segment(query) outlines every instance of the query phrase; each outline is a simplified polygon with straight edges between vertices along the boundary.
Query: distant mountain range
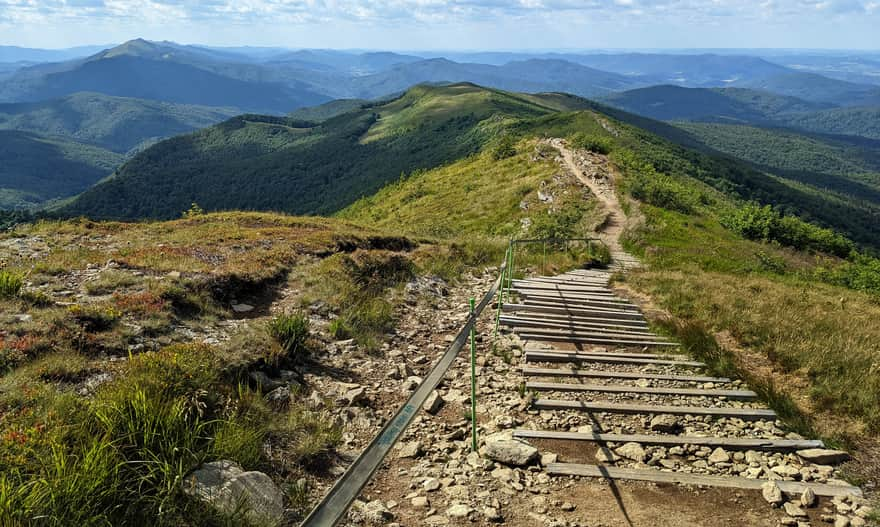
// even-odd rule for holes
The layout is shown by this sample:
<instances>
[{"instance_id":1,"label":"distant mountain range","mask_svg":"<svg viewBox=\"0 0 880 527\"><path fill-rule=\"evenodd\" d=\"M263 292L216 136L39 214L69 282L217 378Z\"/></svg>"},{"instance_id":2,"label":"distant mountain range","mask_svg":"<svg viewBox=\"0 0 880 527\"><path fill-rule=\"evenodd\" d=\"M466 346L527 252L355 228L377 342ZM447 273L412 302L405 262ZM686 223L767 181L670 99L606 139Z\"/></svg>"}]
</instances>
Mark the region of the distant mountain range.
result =
<instances>
[{"instance_id":1,"label":"distant mountain range","mask_svg":"<svg viewBox=\"0 0 880 527\"><path fill-rule=\"evenodd\" d=\"M364 115L419 84L443 85L467 82L490 88L530 94L564 93L599 100L616 108L661 121L687 121L784 128L803 133L840 135L880 139L880 85L869 81L880 78L880 60L873 56L723 53L672 54L648 53L406 53L238 47L219 48L135 39L114 47L52 50L0 47L0 129L24 133L2 135L8 177L0 188L0 209L68 197L112 172L116 161L121 162L159 140L212 125L238 114L261 114L232 121L251 134L269 127L278 135L255 143L283 146L283 141L298 142L307 130L342 113L363 111ZM27 157L44 155L50 144L56 157L64 158L76 169L47 171L42 160ZM55 180L58 191L45 192L21 183L35 177ZM283 115L302 126L286 129L269 118ZM646 119L642 125L657 132L665 124ZM714 142L736 135L713 130ZM315 203L295 210L326 210ZM681 140L704 144L691 133ZM247 148L254 147L250 137L239 137ZM82 157L98 161L82 169ZM670 134L682 134L681 128L665 128Z\"/></svg>"}]
</instances>

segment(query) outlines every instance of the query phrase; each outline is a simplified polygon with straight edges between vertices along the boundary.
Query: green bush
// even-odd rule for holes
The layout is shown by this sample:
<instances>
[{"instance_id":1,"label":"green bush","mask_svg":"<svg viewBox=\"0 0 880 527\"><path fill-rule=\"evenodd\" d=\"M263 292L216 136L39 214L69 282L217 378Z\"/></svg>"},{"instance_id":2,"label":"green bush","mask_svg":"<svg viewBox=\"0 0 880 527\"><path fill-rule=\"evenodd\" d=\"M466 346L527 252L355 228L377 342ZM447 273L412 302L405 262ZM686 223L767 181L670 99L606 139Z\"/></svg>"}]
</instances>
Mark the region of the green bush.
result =
<instances>
[{"instance_id":1,"label":"green bush","mask_svg":"<svg viewBox=\"0 0 880 527\"><path fill-rule=\"evenodd\" d=\"M597 135L589 134L582 132L578 132L569 138L569 144L574 148L587 150L599 154L608 155L612 150L613 146L612 142L609 138Z\"/></svg>"},{"instance_id":2,"label":"green bush","mask_svg":"<svg viewBox=\"0 0 880 527\"><path fill-rule=\"evenodd\" d=\"M0 298L12 298L17 297L23 288L24 280L22 275L6 270L0 270Z\"/></svg>"},{"instance_id":3,"label":"green bush","mask_svg":"<svg viewBox=\"0 0 880 527\"><path fill-rule=\"evenodd\" d=\"M818 227L792 216L782 216L768 205L762 206L756 203L750 203L721 218L722 225L748 239L774 242L801 250L812 250L847 258L854 249L854 245L846 238L828 229Z\"/></svg>"},{"instance_id":4,"label":"green bush","mask_svg":"<svg viewBox=\"0 0 880 527\"><path fill-rule=\"evenodd\" d=\"M654 206L686 214L692 214L699 199L699 194L671 177L657 172L652 169L637 174L630 180L630 190L633 197Z\"/></svg>"},{"instance_id":5,"label":"green bush","mask_svg":"<svg viewBox=\"0 0 880 527\"><path fill-rule=\"evenodd\" d=\"M553 239L578 237L584 233L577 228L585 212L585 205L576 202L569 206L557 211L548 211L545 213L534 216L532 224L530 228L530 235L535 238L546 239Z\"/></svg>"},{"instance_id":6,"label":"green bush","mask_svg":"<svg viewBox=\"0 0 880 527\"><path fill-rule=\"evenodd\" d=\"M497 161L508 158L513 157L516 153L515 141L513 137L509 135L504 135L491 147L490 151L493 159Z\"/></svg>"},{"instance_id":7,"label":"green bush","mask_svg":"<svg viewBox=\"0 0 880 527\"><path fill-rule=\"evenodd\" d=\"M815 277L823 281L880 296L880 260L866 255L853 255L852 259L838 266L831 268L818 267L814 272Z\"/></svg>"},{"instance_id":8,"label":"green bush","mask_svg":"<svg viewBox=\"0 0 880 527\"><path fill-rule=\"evenodd\" d=\"M351 334L349 329L345 323L342 319L337 318L331 321L328 327L328 332L330 333L331 337L337 340L341 340L350 338Z\"/></svg>"},{"instance_id":9,"label":"green bush","mask_svg":"<svg viewBox=\"0 0 880 527\"><path fill-rule=\"evenodd\" d=\"M280 346L280 354L272 361L278 363L284 360L296 361L305 351L310 332L310 322L308 316L302 312L277 315L267 324L267 332Z\"/></svg>"}]
</instances>

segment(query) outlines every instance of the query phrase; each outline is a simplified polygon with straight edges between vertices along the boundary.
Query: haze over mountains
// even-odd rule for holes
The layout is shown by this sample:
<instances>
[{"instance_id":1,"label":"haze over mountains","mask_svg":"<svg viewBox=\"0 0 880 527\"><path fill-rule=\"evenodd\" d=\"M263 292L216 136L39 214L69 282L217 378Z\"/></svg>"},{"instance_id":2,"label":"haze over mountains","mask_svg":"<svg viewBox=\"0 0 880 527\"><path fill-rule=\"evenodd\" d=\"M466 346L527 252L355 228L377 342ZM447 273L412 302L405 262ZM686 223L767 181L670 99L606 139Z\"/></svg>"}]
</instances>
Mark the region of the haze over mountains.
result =
<instances>
[{"instance_id":1,"label":"haze over mountains","mask_svg":"<svg viewBox=\"0 0 880 527\"><path fill-rule=\"evenodd\" d=\"M856 148L869 155L877 145L862 140L880 139L880 58L871 52L842 54L754 51L679 53L598 53L416 52L406 53L235 47L217 48L136 39L114 47L43 50L0 47L0 129L8 130L0 156L6 176L0 183L0 208L28 207L71 197L114 172L130 174L133 167L120 164L161 139L206 127L238 114L289 115L295 121L317 121L360 108L372 100L393 98L419 84L472 83L490 88L529 93L561 92L592 99L651 119L780 128L795 134L820 134L811 140L827 142L830 136L852 136L833 139L831 148ZM712 129L712 140L699 136L710 128L692 126L679 139L734 156L739 150L728 143L738 136ZM260 151L284 147L282 141L296 142L310 125L301 123L271 138L237 134L238 140ZM216 130L257 130L272 118L246 117L231 121ZM175 139L176 143L199 142L200 135ZM244 209L258 206L254 203L236 203ZM134 208L128 216L151 212Z\"/></svg>"}]
</instances>

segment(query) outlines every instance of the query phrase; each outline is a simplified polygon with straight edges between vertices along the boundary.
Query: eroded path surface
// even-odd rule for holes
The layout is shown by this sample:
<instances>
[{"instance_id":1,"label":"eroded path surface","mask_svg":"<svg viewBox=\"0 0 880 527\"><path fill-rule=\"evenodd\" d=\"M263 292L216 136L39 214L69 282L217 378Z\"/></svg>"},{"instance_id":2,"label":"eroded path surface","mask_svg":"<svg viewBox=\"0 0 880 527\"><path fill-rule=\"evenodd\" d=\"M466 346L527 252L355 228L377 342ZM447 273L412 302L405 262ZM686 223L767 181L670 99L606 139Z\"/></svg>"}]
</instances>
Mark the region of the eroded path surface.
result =
<instances>
[{"instance_id":1,"label":"eroded path surface","mask_svg":"<svg viewBox=\"0 0 880 527\"><path fill-rule=\"evenodd\" d=\"M577 527L687 526L866 525L867 505L854 488L845 486L829 458L814 457L803 451L824 445L789 432L740 380L715 377L700 363L682 355L675 343L651 333L639 307L609 287L610 271L580 270L553 277L536 277L514 282L514 296L503 309L501 334L492 339L495 313L485 312L478 324L478 334L484 336L477 349L479 451L471 451L468 413L470 406L470 361L464 352L449 371L434 398L406 432L392 459L388 459L351 511L347 525L493 525ZM609 214L599 232L622 271L638 264L618 243L628 221L613 190L613 176L603 156L571 151L559 140L550 141L561 151L560 161L599 197ZM773 481L782 496L774 508L757 482ZM722 478L753 489L695 485L701 479L708 482ZM643 481L657 475L693 482L684 485ZM603 477L578 476L598 471Z\"/></svg>"}]
</instances>

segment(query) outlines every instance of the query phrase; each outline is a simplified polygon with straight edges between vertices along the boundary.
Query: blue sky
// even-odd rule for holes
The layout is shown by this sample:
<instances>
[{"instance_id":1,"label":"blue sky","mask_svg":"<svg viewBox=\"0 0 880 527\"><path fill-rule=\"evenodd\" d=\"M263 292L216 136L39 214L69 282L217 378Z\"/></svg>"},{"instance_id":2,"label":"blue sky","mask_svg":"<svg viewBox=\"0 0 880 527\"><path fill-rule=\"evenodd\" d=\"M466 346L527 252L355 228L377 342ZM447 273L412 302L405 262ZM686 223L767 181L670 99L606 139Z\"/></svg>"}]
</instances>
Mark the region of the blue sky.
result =
<instances>
[{"instance_id":1,"label":"blue sky","mask_svg":"<svg viewBox=\"0 0 880 527\"><path fill-rule=\"evenodd\" d=\"M213 45L238 45L415 50L420 49L525 49L770 47L880 49L880 0L403 0L0 0L0 44L40 47L54 47L121 42L136 37Z\"/></svg>"}]
</instances>

